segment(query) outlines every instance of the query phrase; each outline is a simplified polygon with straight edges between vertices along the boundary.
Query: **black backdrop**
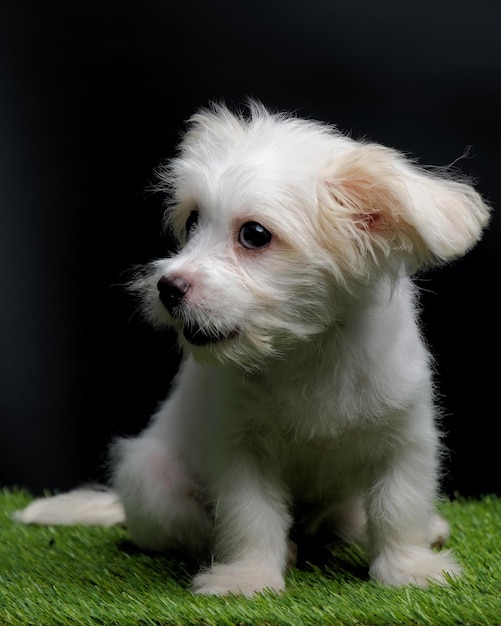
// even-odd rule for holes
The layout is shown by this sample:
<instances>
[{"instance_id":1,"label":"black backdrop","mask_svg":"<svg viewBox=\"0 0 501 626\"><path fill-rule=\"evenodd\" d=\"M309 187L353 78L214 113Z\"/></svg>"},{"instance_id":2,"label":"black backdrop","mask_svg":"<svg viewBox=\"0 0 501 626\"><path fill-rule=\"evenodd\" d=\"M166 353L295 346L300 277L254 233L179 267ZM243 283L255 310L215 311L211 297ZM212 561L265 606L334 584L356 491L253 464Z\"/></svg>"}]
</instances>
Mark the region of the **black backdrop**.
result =
<instances>
[{"instance_id":1,"label":"black backdrop","mask_svg":"<svg viewBox=\"0 0 501 626\"><path fill-rule=\"evenodd\" d=\"M160 236L162 198L146 193L155 165L172 154L184 120L199 106L220 98L239 104L249 94L273 106L331 122L359 137L363 135L419 157L422 163L445 165L469 151L457 164L495 207L499 198L501 82L501 3L485 0L382 1L284 0L168 2L164 1L10 2L0 1L0 484L24 486L39 494L45 489L62 489L103 477L102 465L108 443L115 435L138 433L164 394L179 361L170 336L155 334L135 313L135 305L121 287L128 269L165 253L170 242ZM445 414L446 442L450 448L444 490L468 495L500 492L498 438L499 323L495 300L499 287L500 255L496 242L501 222L497 215L479 247L458 263L422 278L425 333L439 362L439 382Z\"/></svg>"}]
</instances>

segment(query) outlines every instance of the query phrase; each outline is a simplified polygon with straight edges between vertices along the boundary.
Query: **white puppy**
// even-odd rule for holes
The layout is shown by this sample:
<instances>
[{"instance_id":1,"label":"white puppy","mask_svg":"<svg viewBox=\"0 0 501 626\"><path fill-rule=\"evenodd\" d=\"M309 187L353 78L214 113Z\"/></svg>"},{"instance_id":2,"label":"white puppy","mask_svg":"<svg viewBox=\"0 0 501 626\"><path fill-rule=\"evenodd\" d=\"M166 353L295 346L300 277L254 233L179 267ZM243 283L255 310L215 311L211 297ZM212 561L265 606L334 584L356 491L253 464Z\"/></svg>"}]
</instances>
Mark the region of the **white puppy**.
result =
<instances>
[{"instance_id":1,"label":"white puppy","mask_svg":"<svg viewBox=\"0 0 501 626\"><path fill-rule=\"evenodd\" d=\"M448 537L448 524L434 513L440 470L440 442L432 378L432 360L418 328L416 290L410 278L417 270L450 261L466 253L479 240L490 210L470 185L442 172L423 171L395 150L366 142L358 142L321 123L269 112L257 102L250 102L248 115L235 115L221 104L193 115L177 156L159 173L162 186L169 191L168 223L180 242L174 255L151 264L134 282L147 318L155 325L175 328L185 357L171 393L140 437L119 440L112 449L113 492L83 491L39 501L17 515L22 521L52 523L113 523L122 519L122 504L131 538L142 548L160 550L179 547L212 556L212 565L194 577L193 590L204 594L253 593L266 589L282 591L289 549L288 536L294 519L310 532L328 526L346 540L362 542L368 551L371 577L387 585L424 584L443 581L461 571L449 552L432 549Z\"/></svg>"}]
</instances>

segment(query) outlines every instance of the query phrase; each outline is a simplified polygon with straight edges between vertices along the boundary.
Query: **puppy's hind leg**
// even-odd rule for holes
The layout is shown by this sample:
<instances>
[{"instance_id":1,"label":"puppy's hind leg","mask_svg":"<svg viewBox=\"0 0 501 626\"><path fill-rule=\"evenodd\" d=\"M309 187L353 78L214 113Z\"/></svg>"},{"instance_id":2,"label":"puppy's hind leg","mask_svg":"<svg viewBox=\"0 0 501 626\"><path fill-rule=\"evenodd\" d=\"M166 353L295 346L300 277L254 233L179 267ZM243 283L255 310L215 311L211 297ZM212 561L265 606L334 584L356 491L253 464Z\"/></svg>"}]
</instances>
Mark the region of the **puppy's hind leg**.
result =
<instances>
[{"instance_id":1,"label":"puppy's hind leg","mask_svg":"<svg viewBox=\"0 0 501 626\"><path fill-rule=\"evenodd\" d=\"M341 503L334 506L329 512L329 516L330 526L335 535L348 544L356 544L365 548L368 540L367 535L367 519L364 507L363 497L357 495Z\"/></svg>"},{"instance_id":2,"label":"puppy's hind leg","mask_svg":"<svg viewBox=\"0 0 501 626\"><path fill-rule=\"evenodd\" d=\"M443 547L450 535L450 528L448 523L446 520L436 513L432 517L430 524L429 541L431 547L439 549Z\"/></svg>"},{"instance_id":3,"label":"puppy's hind leg","mask_svg":"<svg viewBox=\"0 0 501 626\"><path fill-rule=\"evenodd\" d=\"M164 551L174 547L201 554L207 554L213 533L213 523L207 507L204 503L200 487L189 474L181 461L168 453L164 443L147 430L139 438L118 440L112 449L113 467L113 486L119 494L125 510L126 524L132 539L139 547L149 550Z\"/></svg>"}]
</instances>

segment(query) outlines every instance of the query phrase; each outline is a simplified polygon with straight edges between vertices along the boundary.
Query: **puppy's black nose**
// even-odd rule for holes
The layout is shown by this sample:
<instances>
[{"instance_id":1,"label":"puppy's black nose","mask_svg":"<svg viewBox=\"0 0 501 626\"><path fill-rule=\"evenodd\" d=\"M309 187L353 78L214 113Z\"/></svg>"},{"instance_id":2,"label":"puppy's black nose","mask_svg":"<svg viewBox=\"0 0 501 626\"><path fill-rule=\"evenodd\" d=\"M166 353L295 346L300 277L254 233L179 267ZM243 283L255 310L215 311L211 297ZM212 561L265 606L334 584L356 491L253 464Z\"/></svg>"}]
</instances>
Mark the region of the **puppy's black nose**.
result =
<instances>
[{"instance_id":1,"label":"puppy's black nose","mask_svg":"<svg viewBox=\"0 0 501 626\"><path fill-rule=\"evenodd\" d=\"M190 283L180 276L162 276L157 283L157 288L159 292L159 298L170 313L174 307L178 305L189 290L191 286Z\"/></svg>"}]
</instances>

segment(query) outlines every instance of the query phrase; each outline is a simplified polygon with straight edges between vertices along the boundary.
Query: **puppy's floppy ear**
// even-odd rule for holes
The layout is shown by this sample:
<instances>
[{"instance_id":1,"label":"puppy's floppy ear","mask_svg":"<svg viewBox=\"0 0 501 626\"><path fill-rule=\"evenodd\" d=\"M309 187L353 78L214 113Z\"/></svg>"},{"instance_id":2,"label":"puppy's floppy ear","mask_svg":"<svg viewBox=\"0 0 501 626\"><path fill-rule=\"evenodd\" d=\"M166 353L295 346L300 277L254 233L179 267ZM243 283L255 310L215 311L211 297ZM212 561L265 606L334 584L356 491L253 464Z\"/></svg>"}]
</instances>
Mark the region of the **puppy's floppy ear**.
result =
<instances>
[{"instance_id":1,"label":"puppy's floppy ear","mask_svg":"<svg viewBox=\"0 0 501 626\"><path fill-rule=\"evenodd\" d=\"M335 157L322 177L319 193L320 209L325 235L334 228L336 232L335 241L341 235L351 238L355 245L346 261L359 265L362 260L355 257L369 255L379 263L391 255L400 254L413 271L423 266L446 262L464 254L476 243L489 219L489 208L470 184L450 178L447 174L432 173L417 167L400 153L376 144L354 143L352 147Z\"/></svg>"}]
</instances>

